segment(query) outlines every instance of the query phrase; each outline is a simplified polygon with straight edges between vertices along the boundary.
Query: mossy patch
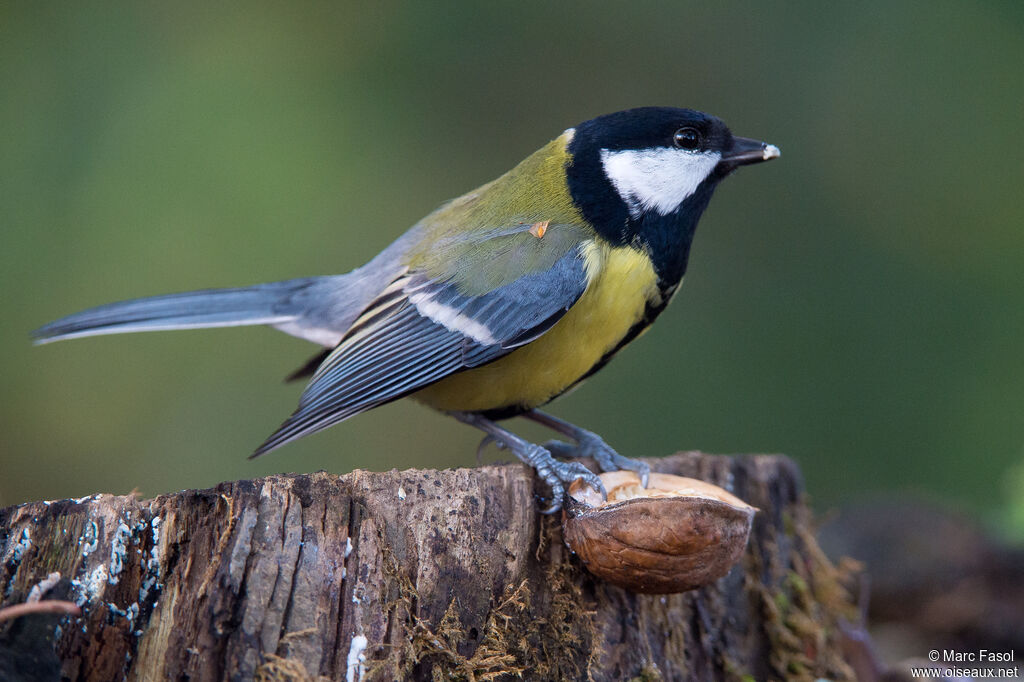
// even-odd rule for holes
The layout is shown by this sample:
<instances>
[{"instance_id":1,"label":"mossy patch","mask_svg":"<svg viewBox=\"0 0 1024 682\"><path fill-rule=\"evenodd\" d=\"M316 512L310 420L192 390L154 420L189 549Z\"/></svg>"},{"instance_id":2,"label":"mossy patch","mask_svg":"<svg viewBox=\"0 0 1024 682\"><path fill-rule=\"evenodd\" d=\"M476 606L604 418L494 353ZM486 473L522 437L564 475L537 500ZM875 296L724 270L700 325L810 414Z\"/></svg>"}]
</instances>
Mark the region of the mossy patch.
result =
<instances>
[{"instance_id":1,"label":"mossy patch","mask_svg":"<svg viewBox=\"0 0 1024 682\"><path fill-rule=\"evenodd\" d=\"M409 575L403 570L390 549L384 545L384 572L397 596L387 606L389 617L404 620L406 640L395 644L388 660L367 661L368 677L394 664L403 677L429 671L434 680L466 680L481 682L527 677L535 679L590 679L589 669L600 654L600 646L593 646L598 635L593 623L593 606L587 607L576 567L561 561L545 561L543 575L506 585L500 595L493 598L482 629L467 627L460 616L458 598L452 598L443 617L434 625L417 614L418 593ZM551 603L540 604L528 585L538 580L546 586L545 597ZM557 524L544 521L541 530L542 537L557 531ZM572 653L578 651L590 651L589 660ZM552 539L544 537L540 547L551 547ZM476 642L468 654L466 644ZM555 553L562 554L557 544Z\"/></svg>"},{"instance_id":2,"label":"mossy patch","mask_svg":"<svg viewBox=\"0 0 1024 682\"><path fill-rule=\"evenodd\" d=\"M785 534L801 548L793 556L799 560L789 566L782 580L773 590L752 577L763 574L763 570L748 571L744 587L759 596L761 607L761 625L770 643L769 656L772 670L783 679L801 681L825 678L835 680L854 679L853 672L840 654L838 617L854 619L857 612L851 594L851 588L862 567L852 560L843 560L836 566L828 559L818 545L805 508L801 507L797 513L785 513ZM751 552L754 561L772 561L775 548L764 548L765 552Z\"/></svg>"}]
</instances>

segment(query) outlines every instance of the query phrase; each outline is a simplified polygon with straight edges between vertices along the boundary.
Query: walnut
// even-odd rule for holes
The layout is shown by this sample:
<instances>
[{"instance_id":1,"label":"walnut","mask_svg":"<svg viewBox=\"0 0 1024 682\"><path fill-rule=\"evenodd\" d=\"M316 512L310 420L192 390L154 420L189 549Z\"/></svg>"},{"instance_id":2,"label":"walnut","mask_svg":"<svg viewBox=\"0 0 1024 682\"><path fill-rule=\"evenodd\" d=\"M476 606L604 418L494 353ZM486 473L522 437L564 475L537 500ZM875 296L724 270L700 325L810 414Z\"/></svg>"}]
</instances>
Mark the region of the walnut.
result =
<instances>
[{"instance_id":1,"label":"walnut","mask_svg":"<svg viewBox=\"0 0 1024 682\"><path fill-rule=\"evenodd\" d=\"M579 480L569 487L569 499L563 514L563 534L566 544L596 576L634 592L663 594L686 591L712 582L724 576L744 552L756 509L720 487L699 480L666 474L650 473L648 489L642 488L638 475L629 471L617 471L600 475L608 493L608 500L602 500L600 494Z\"/></svg>"}]
</instances>

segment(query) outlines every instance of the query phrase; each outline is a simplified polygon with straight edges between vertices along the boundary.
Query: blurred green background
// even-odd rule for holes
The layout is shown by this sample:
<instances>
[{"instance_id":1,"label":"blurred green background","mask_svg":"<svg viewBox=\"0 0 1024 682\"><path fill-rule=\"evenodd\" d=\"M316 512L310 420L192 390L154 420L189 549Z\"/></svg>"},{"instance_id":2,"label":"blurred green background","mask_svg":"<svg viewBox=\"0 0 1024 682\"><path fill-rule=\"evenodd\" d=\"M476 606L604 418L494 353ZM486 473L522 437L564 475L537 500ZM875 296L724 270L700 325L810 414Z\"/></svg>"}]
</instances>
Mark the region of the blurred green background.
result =
<instances>
[{"instance_id":1,"label":"blurred green background","mask_svg":"<svg viewBox=\"0 0 1024 682\"><path fill-rule=\"evenodd\" d=\"M628 455L660 455L691 447L721 453L784 452L800 461L815 503L824 508L877 492L906 492L936 498L1008 526L1024 527L1024 200L1024 5L1017 3L874 3L339 3L249 3L213 8L204 3L5 3L0 10L0 288L3 292L0 504L137 488L145 495L282 471L472 465L479 434L407 401L384 407L251 463L246 457L293 409L302 386L281 383L315 348L271 329L255 328L101 337L33 348L29 330L83 307L142 295L342 272L363 263L433 207L498 175L564 129L595 115L638 105L667 104L703 109L723 117L738 134L766 139L783 149L782 161L742 171L722 186L700 226L684 288L653 330L578 391L554 404L555 413L594 428Z\"/></svg>"}]
</instances>

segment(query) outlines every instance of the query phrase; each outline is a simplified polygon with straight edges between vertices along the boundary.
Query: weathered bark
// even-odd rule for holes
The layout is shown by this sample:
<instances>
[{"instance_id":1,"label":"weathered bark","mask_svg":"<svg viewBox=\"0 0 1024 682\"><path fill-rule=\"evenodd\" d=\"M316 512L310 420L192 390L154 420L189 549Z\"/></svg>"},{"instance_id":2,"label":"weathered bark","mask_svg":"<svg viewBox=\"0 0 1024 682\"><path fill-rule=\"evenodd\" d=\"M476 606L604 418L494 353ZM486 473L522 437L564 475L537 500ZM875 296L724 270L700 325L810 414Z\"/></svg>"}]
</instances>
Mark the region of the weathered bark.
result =
<instances>
[{"instance_id":1,"label":"weathered bark","mask_svg":"<svg viewBox=\"0 0 1024 682\"><path fill-rule=\"evenodd\" d=\"M655 470L701 478L723 486L759 508L746 555L725 579L689 594L637 596L592 578L562 544L559 519L539 515L532 475L520 465L439 471L422 470L274 476L141 500L110 495L21 505L0 511L0 581L5 605L22 601L32 586L55 570L71 582L65 591L83 607L82 617L63 616L55 641L64 676L72 680L257 679L500 679L519 675L528 679L740 679L848 678L834 624L851 609L841 574L822 555L814 542L798 470L788 459L773 456L725 457L687 453L649 461Z\"/></svg>"}]
</instances>

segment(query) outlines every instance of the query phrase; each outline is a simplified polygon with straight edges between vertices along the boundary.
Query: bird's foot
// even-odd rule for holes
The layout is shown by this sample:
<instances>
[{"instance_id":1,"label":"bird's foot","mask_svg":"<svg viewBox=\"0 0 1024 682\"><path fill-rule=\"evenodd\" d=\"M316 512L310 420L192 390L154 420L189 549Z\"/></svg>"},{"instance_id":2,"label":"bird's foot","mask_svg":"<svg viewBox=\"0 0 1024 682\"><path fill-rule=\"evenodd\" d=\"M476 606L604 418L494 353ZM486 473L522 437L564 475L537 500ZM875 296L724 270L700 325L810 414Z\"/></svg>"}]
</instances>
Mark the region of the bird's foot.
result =
<instances>
[{"instance_id":1,"label":"bird's foot","mask_svg":"<svg viewBox=\"0 0 1024 682\"><path fill-rule=\"evenodd\" d=\"M566 486L580 478L607 499L607 493L599 477L579 462L563 462L555 459L547 449L529 442L500 426L493 421L477 413L459 412L448 413L461 422L474 426L487 434L478 447L478 458L482 449L492 441L516 455L519 459L536 470L539 477L552 489L552 503L541 513L552 514L560 510L566 493Z\"/></svg>"},{"instance_id":2,"label":"bird's foot","mask_svg":"<svg viewBox=\"0 0 1024 682\"><path fill-rule=\"evenodd\" d=\"M600 493L603 498L607 499L607 493L601 479L579 462L565 462L555 459L550 451L544 447L530 444L523 453L516 453L523 461L535 469L539 477L550 487L552 494L552 503L541 513L552 514L560 510L566 493L566 485L580 479Z\"/></svg>"},{"instance_id":3,"label":"bird's foot","mask_svg":"<svg viewBox=\"0 0 1024 682\"><path fill-rule=\"evenodd\" d=\"M594 459L603 472L622 470L628 470L637 473L640 477L642 486L646 488L648 483L650 467L647 463L620 455L606 443L601 437L594 433L579 429L576 435L577 441L575 445L556 440L545 442L544 447L554 455L561 457L573 458L590 457Z\"/></svg>"}]
</instances>

